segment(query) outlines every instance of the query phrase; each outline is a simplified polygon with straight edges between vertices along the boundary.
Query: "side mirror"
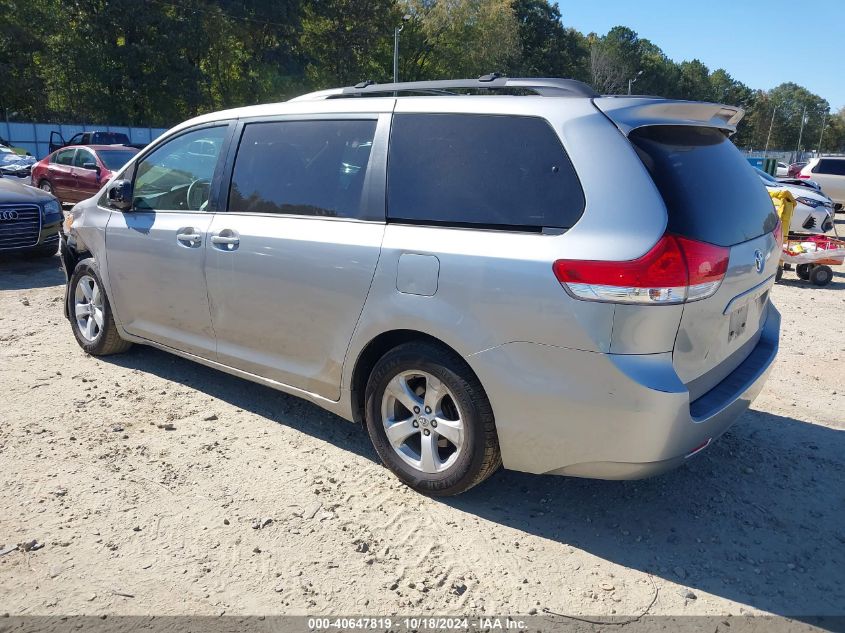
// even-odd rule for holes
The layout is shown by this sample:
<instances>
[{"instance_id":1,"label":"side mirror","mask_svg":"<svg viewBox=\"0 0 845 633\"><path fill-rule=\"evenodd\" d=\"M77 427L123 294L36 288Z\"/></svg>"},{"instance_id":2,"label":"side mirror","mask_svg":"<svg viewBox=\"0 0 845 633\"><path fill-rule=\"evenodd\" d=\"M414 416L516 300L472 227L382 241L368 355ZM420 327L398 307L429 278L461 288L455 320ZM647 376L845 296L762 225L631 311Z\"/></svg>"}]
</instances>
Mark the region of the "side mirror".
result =
<instances>
[{"instance_id":1,"label":"side mirror","mask_svg":"<svg viewBox=\"0 0 845 633\"><path fill-rule=\"evenodd\" d=\"M132 183L127 180L116 180L111 183L107 190L107 197L109 206L122 211L129 211L132 207Z\"/></svg>"},{"instance_id":2,"label":"side mirror","mask_svg":"<svg viewBox=\"0 0 845 633\"><path fill-rule=\"evenodd\" d=\"M87 163L83 163L82 168L84 169L91 170L95 171L99 173L101 171L100 170L96 163L92 162L85 162Z\"/></svg>"}]
</instances>

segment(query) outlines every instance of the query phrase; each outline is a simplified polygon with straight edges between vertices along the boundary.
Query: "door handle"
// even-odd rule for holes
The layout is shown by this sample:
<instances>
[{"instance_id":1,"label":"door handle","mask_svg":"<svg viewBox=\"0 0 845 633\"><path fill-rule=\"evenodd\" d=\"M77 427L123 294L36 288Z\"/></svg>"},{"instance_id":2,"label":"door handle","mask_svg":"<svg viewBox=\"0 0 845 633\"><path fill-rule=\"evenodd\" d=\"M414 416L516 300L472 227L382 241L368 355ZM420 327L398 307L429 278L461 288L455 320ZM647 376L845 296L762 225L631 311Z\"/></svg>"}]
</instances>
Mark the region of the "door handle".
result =
<instances>
[{"instance_id":1,"label":"door handle","mask_svg":"<svg viewBox=\"0 0 845 633\"><path fill-rule=\"evenodd\" d=\"M192 227L188 227L180 230L176 235L177 241L181 244L190 247L195 247L200 245L203 236L198 231L198 230Z\"/></svg>"},{"instance_id":2,"label":"door handle","mask_svg":"<svg viewBox=\"0 0 845 633\"><path fill-rule=\"evenodd\" d=\"M235 251L239 246L239 236L237 232L230 229L224 229L211 237L211 242L219 250L230 252Z\"/></svg>"}]
</instances>

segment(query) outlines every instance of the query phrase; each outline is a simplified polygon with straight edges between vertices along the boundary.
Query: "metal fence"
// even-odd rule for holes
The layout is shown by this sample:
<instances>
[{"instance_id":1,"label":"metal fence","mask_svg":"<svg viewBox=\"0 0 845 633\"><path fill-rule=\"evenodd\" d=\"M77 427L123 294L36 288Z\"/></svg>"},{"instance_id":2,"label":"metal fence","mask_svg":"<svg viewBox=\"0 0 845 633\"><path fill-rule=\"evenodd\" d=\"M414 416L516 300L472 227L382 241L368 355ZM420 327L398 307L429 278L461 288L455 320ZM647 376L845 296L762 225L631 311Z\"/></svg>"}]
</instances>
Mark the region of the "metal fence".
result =
<instances>
[{"instance_id":1,"label":"metal fence","mask_svg":"<svg viewBox=\"0 0 845 633\"><path fill-rule=\"evenodd\" d=\"M59 131L66 141L79 132L92 131L101 131L120 132L128 135L132 143L149 143L165 132L167 128L131 127L106 125L64 124L0 121L0 136L9 141L12 146L23 148L40 160L49 153L49 139L52 131Z\"/></svg>"}]
</instances>

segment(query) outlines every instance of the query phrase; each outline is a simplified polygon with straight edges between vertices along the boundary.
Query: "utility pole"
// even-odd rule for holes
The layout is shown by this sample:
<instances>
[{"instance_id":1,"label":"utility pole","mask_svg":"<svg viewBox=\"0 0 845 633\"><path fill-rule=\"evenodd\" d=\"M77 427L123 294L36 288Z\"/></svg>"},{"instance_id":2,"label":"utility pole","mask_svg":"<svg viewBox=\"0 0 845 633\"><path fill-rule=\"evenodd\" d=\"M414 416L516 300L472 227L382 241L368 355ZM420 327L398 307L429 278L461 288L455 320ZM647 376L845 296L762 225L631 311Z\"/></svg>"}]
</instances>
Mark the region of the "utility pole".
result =
<instances>
[{"instance_id":1,"label":"utility pole","mask_svg":"<svg viewBox=\"0 0 845 633\"><path fill-rule=\"evenodd\" d=\"M403 24L402 24L394 28L394 42L393 65L393 83L399 83L398 72L399 48L399 40L400 34L404 27L404 23L410 20L411 16L406 14L402 18Z\"/></svg>"},{"instance_id":2,"label":"utility pole","mask_svg":"<svg viewBox=\"0 0 845 633\"><path fill-rule=\"evenodd\" d=\"M768 149L771 136L772 132L775 115L778 106L774 106L771 119L769 131L768 130L767 140L765 145L764 156L767 154Z\"/></svg>"},{"instance_id":3,"label":"utility pole","mask_svg":"<svg viewBox=\"0 0 845 633\"><path fill-rule=\"evenodd\" d=\"M825 131L826 117L827 112L825 111L823 114L823 120L821 132L819 142L817 149L817 154L820 155L821 153L821 149L824 131Z\"/></svg>"},{"instance_id":4,"label":"utility pole","mask_svg":"<svg viewBox=\"0 0 845 633\"><path fill-rule=\"evenodd\" d=\"M803 129L806 119L806 104L802 112L801 125L799 131L798 147L797 148L796 159L800 158L801 148L801 142L803 133Z\"/></svg>"},{"instance_id":5,"label":"utility pole","mask_svg":"<svg viewBox=\"0 0 845 633\"><path fill-rule=\"evenodd\" d=\"M639 70L634 77L628 80L628 90L627 94L630 95L632 94L632 84L636 82L641 75L643 74L643 70Z\"/></svg>"}]
</instances>

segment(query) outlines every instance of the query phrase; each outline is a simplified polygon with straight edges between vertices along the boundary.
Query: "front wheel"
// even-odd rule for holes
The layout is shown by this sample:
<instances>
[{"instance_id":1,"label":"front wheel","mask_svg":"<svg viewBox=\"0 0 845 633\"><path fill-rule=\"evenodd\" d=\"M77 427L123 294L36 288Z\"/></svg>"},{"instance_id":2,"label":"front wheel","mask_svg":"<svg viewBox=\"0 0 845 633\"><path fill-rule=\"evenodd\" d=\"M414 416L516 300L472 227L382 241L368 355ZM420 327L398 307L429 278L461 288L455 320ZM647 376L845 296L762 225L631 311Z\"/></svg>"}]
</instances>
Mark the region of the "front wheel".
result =
<instances>
[{"instance_id":1,"label":"front wheel","mask_svg":"<svg viewBox=\"0 0 845 633\"><path fill-rule=\"evenodd\" d=\"M485 480L499 468L501 460L493 413L488 399L478 380L463 360L452 352L429 342L414 342L400 345L383 356L372 370L366 389L366 424L369 435L382 461L400 480L421 493L437 496L448 496L463 492Z\"/></svg>"},{"instance_id":2,"label":"front wheel","mask_svg":"<svg viewBox=\"0 0 845 633\"><path fill-rule=\"evenodd\" d=\"M88 257L77 264L70 278L68 296L68 311L74 336L81 348L91 355L102 356L123 352L131 347L131 343L123 340L117 331L109 303L94 259Z\"/></svg>"},{"instance_id":3,"label":"front wheel","mask_svg":"<svg viewBox=\"0 0 845 633\"><path fill-rule=\"evenodd\" d=\"M806 281L810 278L810 273L813 267L809 264L799 264L796 268L796 273L799 278Z\"/></svg>"},{"instance_id":4,"label":"front wheel","mask_svg":"<svg viewBox=\"0 0 845 633\"><path fill-rule=\"evenodd\" d=\"M809 275L810 282L815 285L821 287L828 285L832 281L833 275L832 269L826 265L817 265L819 266L814 266Z\"/></svg>"},{"instance_id":5,"label":"front wheel","mask_svg":"<svg viewBox=\"0 0 845 633\"><path fill-rule=\"evenodd\" d=\"M54 196L54 190L52 184L48 180L44 179L39 184L39 188L44 191Z\"/></svg>"}]
</instances>

